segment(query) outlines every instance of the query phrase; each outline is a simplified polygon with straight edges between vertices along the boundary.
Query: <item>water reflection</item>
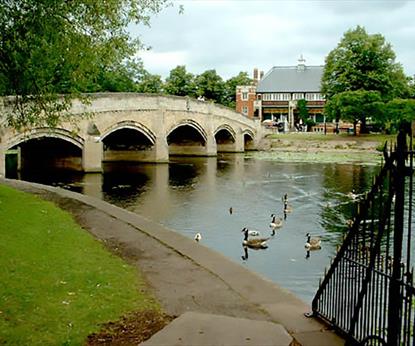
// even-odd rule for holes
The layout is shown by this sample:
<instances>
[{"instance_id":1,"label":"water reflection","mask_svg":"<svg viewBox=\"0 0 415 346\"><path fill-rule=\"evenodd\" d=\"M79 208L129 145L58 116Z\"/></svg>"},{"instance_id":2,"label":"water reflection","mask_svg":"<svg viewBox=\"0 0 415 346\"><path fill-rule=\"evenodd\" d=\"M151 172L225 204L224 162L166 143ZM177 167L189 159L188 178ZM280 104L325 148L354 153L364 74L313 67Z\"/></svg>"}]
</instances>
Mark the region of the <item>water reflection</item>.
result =
<instances>
[{"instance_id":1,"label":"water reflection","mask_svg":"<svg viewBox=\"0 0 415 346\"><path fill-rule=\"evenodd\" d=\"M129 163L105 165L103 174L41 174L24 173L22 179L60 186L100 198L172 228L192 239L197 232L202 235L201 243L222 253L226 256L292 291L306 301L310 302L317 288L318 282L347 229L347 221L353 214L357 203L346 195L354 188L359 194L369 189L372 177L378 168L373 166L333 164L291 163L261 160L233 154L209 158L174 158L170 164L133 164ZM283 218L283 226L275 230L275 236L270 239L266 250L252 250L242 246L243 238L241 231L244 227L258 231L265 237L271 236L270 221L271 213ZM304 246L307 232L322 238L322 249L308 254ZM284 207L284 195L286 195L290 210Z\"/></svg>"}]
</instances>

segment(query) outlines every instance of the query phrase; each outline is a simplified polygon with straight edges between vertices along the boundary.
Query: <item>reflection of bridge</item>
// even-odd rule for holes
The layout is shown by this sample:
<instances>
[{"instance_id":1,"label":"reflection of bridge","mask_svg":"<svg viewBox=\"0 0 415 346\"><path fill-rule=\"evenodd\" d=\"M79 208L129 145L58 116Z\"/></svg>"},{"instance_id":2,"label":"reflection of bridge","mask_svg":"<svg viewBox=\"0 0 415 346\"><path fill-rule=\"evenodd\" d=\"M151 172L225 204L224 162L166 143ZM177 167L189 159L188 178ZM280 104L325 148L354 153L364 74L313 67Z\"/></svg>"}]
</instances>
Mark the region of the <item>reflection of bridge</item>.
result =
<instances>
[{"instance_id":1,"label":"reflection of bridge","mask_svg":"<svg viewBox=\"0 0 415 346\"><path fill-rule=\"evenodd\" d=\"M5 173L6 151L18 154L18 167L60 167L88 171L101 171L103 161L167 162L170 155L215 156L219 152L239 152L255 149L259 140L263 137L264 131L259 122L245 117L227 108L214 104L183 97L153 95L149 94L108 94L93 94L91 104L85 105L78 102L74 104L71 110L75 117L86 113L92 116L80 117L76 125L65 123L59 128L37 128L22 134L9 129L2 136L0 143L0 175Z\"/></svg>"}]
</instances>

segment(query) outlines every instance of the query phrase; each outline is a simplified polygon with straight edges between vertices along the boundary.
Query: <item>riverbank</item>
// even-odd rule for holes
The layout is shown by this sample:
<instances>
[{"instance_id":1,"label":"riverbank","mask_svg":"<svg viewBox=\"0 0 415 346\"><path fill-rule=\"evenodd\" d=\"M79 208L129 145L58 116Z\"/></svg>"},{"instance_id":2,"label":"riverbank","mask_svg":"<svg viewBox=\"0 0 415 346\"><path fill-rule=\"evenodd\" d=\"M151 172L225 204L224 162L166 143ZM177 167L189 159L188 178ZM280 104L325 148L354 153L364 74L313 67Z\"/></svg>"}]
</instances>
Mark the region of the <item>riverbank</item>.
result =
<instances>
[{"instance_id":1,"label":"riverbank","mask_svg":"<svg viewBox=\"0 0 415 346\"><path fill-rule=\"evenodd\" d=\"M327 134L327 135L316 133L288 133L286 134L275 134L269 135L261 141L258 152L249 154L248 156L260 159L273 160L288 162L309 162L326 163L330 162L345 163L354 163L379 164L382 156L382 150L386 142L389 145L395 141L396 135L386 135L374 134L355 136L344 134Z\"/></svg>"}]
</instances>

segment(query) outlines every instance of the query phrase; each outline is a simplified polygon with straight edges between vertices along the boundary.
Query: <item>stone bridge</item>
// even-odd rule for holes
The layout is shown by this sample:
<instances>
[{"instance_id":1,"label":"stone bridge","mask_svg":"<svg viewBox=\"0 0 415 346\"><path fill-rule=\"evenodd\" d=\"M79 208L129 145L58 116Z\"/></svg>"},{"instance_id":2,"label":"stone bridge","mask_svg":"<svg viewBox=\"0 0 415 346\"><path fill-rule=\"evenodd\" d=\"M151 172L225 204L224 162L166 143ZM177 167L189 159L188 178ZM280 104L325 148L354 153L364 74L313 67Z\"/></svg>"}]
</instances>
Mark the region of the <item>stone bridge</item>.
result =
<instances>
[{"instance_id":1,"label":"stone bridge","mask_svg":"<svg viewBox=\"0 0 415 346\"><path fill-rule=\"evenodd\" d=\"M255 149L266 132L258 120L252 120L230 109L213 103L195 100L187 97L165 96L150 94L120 93L91 94L91 103L87 105L75 101L70 111L75 118L75 124L67 123L61 124L59 128L35 128L24 133L19 133L12 129L3 129L0 144L0 175L4 175L6 170L6 154L17 155L17 168L42 168L50 166L92 172L102 171L102 162L115 161L168 162L170 155L215 156L219 152L242 152Z\"/></svg>"}]
</instances>

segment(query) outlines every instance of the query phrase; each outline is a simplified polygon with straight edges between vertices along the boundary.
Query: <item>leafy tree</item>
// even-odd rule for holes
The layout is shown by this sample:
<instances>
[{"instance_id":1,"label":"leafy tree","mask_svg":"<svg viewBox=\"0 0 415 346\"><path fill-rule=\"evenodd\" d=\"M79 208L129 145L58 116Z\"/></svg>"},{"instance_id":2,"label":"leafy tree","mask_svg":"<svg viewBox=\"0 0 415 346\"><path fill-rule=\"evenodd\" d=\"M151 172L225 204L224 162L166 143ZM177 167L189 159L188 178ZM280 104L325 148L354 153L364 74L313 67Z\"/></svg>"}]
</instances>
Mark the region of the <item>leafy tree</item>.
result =
<instances>
[{"instance_id":1,"label":"leafy tree","mask_svg":"<svg viewBox=\"0 0 415 346\"><path fill-rule=\"evenodd\" d=\"M311 119L310 119L308 110L307 106L307 102L305 99L301 99L297 101L297 105L296 107L298 111L298 116L307 127L307 130L310 131L312 126L316 125L315 124L315 122Z\"/></svg>"},{"instance_id":2,"label":"leafy tree","mask_svg":"<svg viewBox=\"0 0 415 346\"><path fill-rule=\"evenodd\" d=\"M163 87L164 85L160 75L151 74L146 71L144 71L143 75L137 86L137 91L143 93L162 93L163 91Z\"/></svg>"},{"instance_id":3,"label":"leafy tree","mask_svg":"<svg viewBox=\"0 0 415 346\"><path fill-rule=\"evenodd\" d=\"M326 99L330 100L337 94L347 91L355 91L362 90L379 92L382 100L387 101L397 97L406 97L408 93L408 87L406 78L401 65L395 62L395 55L390 44L386 42L383 36L379 34L369 35L363 27L357 26L355 29L347 31L335 49L331 51L327 57L324 71L322 79L322 92L326 95Z\"/></svg>"},{"instance_id":4,"label":"leafy tree","mask_svg":"<svg viewBox=\"0 0 415 346\"><path fill-rule=\"evenodd\" d=\"M157 13L167 4L166 0L143 1L139 0L119 0L101 1L79 0L75 1L57 0L2 0L0 5L0 91L2 96L10 95L15 97L5 99L6 104L12 107L12 111L6 114L9 125L19 128L40 125L56 126L71 104L71 100L96 83L102 70L111 75L111 67L117 69L121 63L133 55L141 45L140 41L130 38L127 27L131 22L148 24L151 14ZM120 83L116 77L111 83L112 87Z\"/></svg>"},{"instance_id":5,"label":"leafy tree","mask_svg":"<svg viewBox=\"0 0 415 346\"><path fill-rule=\"evenodd\" d=\"M195 82L197 89L198 95L202 96L208 99L213 100L218 103L222 103L224 95L225 85L222 78L216 73L216 70L212 69L213 70L208 70L197 76Z\"/></svg>"},{"instance_id":6,"label":"leafy tree","mask_svg":"<svg viewBox=\"0 0 415 346\"><path fill-rule=\"evenodd\" d=\"M252 79L248 77L248 73L246 72L238 72L240 73L236 76L232 77L225 82L224 89L224 93L222 99L222 104L231 108L235 109L236 101L236 87L238 86L251 85L252 83Z\"/></svg>"},{"instance_id":7,"label":"leafy tree","mask_svg":"<svg viewBox=\"0 0 415 346\"><path fill-rule=\"evenodd\" d=\"M358 90L356 91L347 91L336 94L327 102L327 106L325 109L326 114L329 119L341 119L352 122L354 126L354 132L356 135L356 126L359 121L361 124L361 132L366 133L366 127L367 117L371 117L375 122L382 113L382 107L383 105L379 91L372 91Z\"/></svg>"},{"instance_id":8,"label":"leafy tree","mask_svg":"<svg viewBox=\"0 0 415 346\"><path fill-rule=\"evenodd\" d=\"M141 60L128 60L122 63L116 63L111 66L102 66L95 79L90 81L90 84L82 91L95 92L132 92L137 91L137 81L141 79L147 73L144 69Z\"/></svg>"},{"instance_id":9,"label":"leafy tree","mask_svg":"<svg viewBox=\"0 0 415 346\"><path fill-rule=\"evenodd\" d=\"M388 102L385 106L383 113L383 119L379 119L380 123L385 126L386 131L391 132L397 131L402 120L406 121L411 122L415 120L415 99L395 99Z\"/></svg>"},{"instance_id":10,"label":"leafy tree","mask_svg":"<svg viewBox=\"0 0 415 346\"><path fill-rule=\"evenodd\" d=\"M187 72L186 67L183 65L175 68L171 70L169 75L166 79L165 86L165 92L168 94L182 96L195 96L196 94L195 78L193 74Z\"/></svg>"}]
</instances>

